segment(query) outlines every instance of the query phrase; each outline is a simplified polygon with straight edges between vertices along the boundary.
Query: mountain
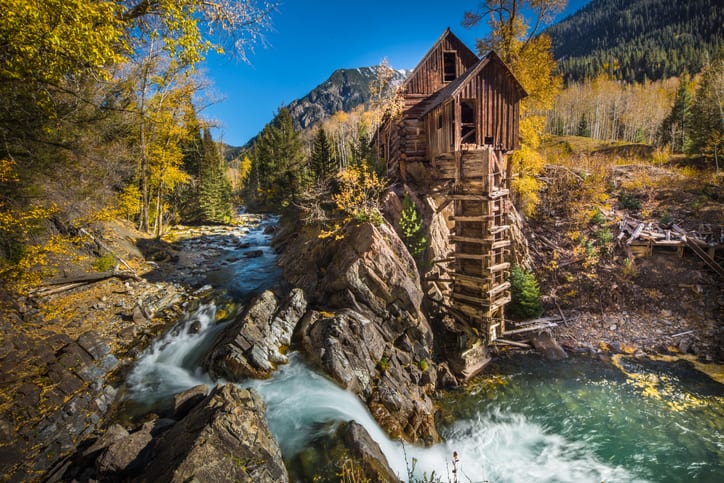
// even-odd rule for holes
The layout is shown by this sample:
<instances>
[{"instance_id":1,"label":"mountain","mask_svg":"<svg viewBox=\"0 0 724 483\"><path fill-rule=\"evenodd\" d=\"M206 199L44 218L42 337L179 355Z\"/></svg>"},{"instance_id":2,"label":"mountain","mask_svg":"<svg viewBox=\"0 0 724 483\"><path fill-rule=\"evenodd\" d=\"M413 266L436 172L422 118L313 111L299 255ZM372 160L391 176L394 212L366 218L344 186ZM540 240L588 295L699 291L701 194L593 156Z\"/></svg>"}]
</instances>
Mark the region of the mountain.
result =
<instances>
[{"instance_id":1,"label":"mountain","mask_svg":"<svg viewBox=\"0 0 724 483\"><path fill-rule=\"evenodd\" d=\"M724 4L721 0L593 0L575 14L548 28L545 32L551 37L555 56L559 63L559 69L567 81L590 79L601 73L607 73L613 77L630 82L661 79L680 75L685 69L692 73L699 72L707 59L711 59L723 46Z\"/></svg>"},{"instance_id":2,"label":"mountain","mask_svg":"<svg viewBox=\"0 0 724 483\"><path fill-rule=\"evenodd\" d=\"M306 129L320 121L329 117L337 111L344 111L348 112L359 105L367 102L370 98L370 85L378 76L378 72L381 66L374 66L351 69L338 69L325 81L313 89L303 97L292 102L288 106L291 112L296 129ZM407 77L407 71L394 69L391 84L392 88L398 85Z\"/></svg>"}]
</instances>

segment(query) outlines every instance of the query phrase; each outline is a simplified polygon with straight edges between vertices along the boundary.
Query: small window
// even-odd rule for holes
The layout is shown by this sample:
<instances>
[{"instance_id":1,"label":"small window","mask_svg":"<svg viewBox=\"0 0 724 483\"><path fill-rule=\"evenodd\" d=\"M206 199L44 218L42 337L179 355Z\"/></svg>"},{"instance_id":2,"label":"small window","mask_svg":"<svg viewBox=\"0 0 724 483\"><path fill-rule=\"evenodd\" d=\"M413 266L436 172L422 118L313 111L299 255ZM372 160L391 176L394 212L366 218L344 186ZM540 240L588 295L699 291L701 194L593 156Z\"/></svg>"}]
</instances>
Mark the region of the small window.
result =
<instances>
[{"instance_id":1,"label":"small window","mask_svg":"<svg viewBox=\"0 0 724 483\"><path fill-rule=\"evenodd\" d=\"M437 117L437 130L442 129L443 125L443 116L440 112Z\"/></svg>"},{"instance_id":2,"label":"small window","mask_svg":"<svg viewBox=\"0 0 724 483\"><path fill-rule=\"evenodd\" d=\"M443 54L443 81L447 83L455 80L457 76L457 66L456 53L453 51L444 51Z\"/></svg>"}]
</instances>

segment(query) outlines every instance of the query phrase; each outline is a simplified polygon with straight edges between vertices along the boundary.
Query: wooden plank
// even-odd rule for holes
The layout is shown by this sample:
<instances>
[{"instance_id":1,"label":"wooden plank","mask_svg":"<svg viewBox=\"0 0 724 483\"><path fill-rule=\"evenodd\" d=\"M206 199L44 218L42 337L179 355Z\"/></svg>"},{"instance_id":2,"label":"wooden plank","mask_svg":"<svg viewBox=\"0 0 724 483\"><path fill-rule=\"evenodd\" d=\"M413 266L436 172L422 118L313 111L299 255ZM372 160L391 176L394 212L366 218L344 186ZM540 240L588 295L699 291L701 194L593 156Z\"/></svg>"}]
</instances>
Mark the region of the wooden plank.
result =
<instances>
[{"instance_id":1,"label":"wooden plank","mask_svg":"<svg viewBox=\"0 0 724 483\"><path fill-rule=\"evenodd\" d=\"M469 222L483 222L491 219L494 215L482 215L470 216L455 215L447 217L450 221Z\"/></svg>"},{"instance_id":2,"label":"wooden plank","mask_svg":"<svg viewBox=\"0 0 724 483\"><path fill-rule=\"evenodd\" d=\"M499 225L490 228L489 233L493 235L509 230L511 228L510 225Z\"/></svg>"},{"instance_id":3,"label":"wooden plank","mask_svg":"<svg viewBox=\"0 0 724 483\"><path fill-rule=\"evenodd\" d=\"M541 330L548 328L553 328L558 326L558 324L552 323L546 323L544 324L533 325L523 328L510 330L506 330L505 333L506 335L510 335L523 333Z\"/></svg>"},{"instance_id":4,"label":"wooden plank","mask_svg":"<svg viewBox=\"0 0 724 483\"><path fill-rule=\"evenodd\" d=\"M454 273L453 276L456 280L465 280L471 282L476 282L482 284L489 282L489 278L485 277L485 278L472 275L468 275L463 273Z\"/></svg>"},{"instance_id":5,"label":"wooden plank","mask_svg":"<svg viewBox=\"0 0 724 483\"><path fill-rule=\"evenodd\" d=\"M487 306L489 302L486 300L479 297L471 296L463 294L457 293L453 293L452 298L465 301Z\"/></svg>"},{"instance_id":6,"label":"wooden plank","mask_svg":"<svg viewBox=\"0 0 724 483\"><path fill-rule=\"evenodd\" d=\"M436 214L438 214L444 210L449 204L453 202L453 199L449 198L448 198L443 201L443 202L436 210Z\"/></svg>"},{"instance_id":7,"label":"wooden plank","mask_svg":"<svg viewBox=\"0 0 724 483\"><path fill-rule=\"evenodd\" d=\"M482 260L488 259L489 255L487 254L479 254L461 253L461 252L455 254L455 258L458 259Z\"/></svg>"},{"instance_id":8,"label":"wooden plank","mask_svg":"<svg viewBox=\"0 0 724 483\"><path fill-rule=\"evenodd\" d=\"M643 230L645 226L645 224L643 223L639 223L639 224L630 237L627 242L627 245L631 245L632 242L637 239L639 235Z\"/></svg>"},{"instance_id":9,"label":"wooden plank","mask_svg":"<svg viewBox=\"0 0 724 483\"><path fill-rule=\"evenodd\" d=\"M510 190L506 189L500 189L495 191L491 191L488 195L487 194L488 198L493 200L501 198L510 194Z\"/></svg>"},{"instance_id":10,"label":"wooden plank","mask_svg":"<svg viewBox=\"0 0 724 483\"><path fill-rule=\"evenodd\" d=\"M488 291L488 295L493 296L502 292L503 292L511 287L511 286L510 282L503 282L505 283L499 285Z\"/></svg>"},{"instance_id":11,"label":"wooden plank","mask_svg":"<svg viewBox=\"0 0 724 483\"><path fill-rule=\"evenodd\" d=\"M501 248L508 247L512 244L510 240L502 240L500 241L494 242L491 247L492 251L493 250Z\"/></svg>"},{"instance_id":12,"label":"wooden plank","mask_svg":"<svg viewBox=\"0 0 724 483\"><path fill-rule=\"evenodd\" d=\"M529 349L532 347L528 344L524 343L505 339L500 338L496 338L493 342L495 344L499 344L508 345L516 347Z\"/></svg>"},{"instance_id":13,"label":"wooden plank","mask_svg":"<svg viewBox=\"0 0 724 483\"><path fill-rule=\"evenodd\" d=\"M463 236L456 236L458 235L449 237L449 240L453 243L469 243L486 244L490 244L490 240L486 238L469 237Z\"/></svg>"},{"instance_id":14,"label":"wooden plank","mask_svg":"<svg viewBox=\"0 0 724 483\"><path fill-rule=\"evenodd\" d=\"M511 264L508 262L498 264L488 267L488 271L493 272L498 272L506 270L510 268Z\"/></svg>"}]
</instances>

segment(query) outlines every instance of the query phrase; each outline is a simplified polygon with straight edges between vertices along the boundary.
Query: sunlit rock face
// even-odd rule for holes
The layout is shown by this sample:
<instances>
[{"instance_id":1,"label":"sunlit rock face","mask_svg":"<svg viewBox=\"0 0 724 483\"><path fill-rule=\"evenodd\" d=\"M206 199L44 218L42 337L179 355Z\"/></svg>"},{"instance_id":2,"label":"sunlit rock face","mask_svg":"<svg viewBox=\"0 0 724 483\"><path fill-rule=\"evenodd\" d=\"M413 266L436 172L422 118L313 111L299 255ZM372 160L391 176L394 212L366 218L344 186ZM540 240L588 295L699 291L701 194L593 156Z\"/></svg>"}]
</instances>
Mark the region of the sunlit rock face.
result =
<instances>
[{"instance_id":1,"label":"sunlit rock face","mask_svg":"<svg viewBox=\"0 0 724 483\"><path fill-rule=\"evenodd\" d=\"M342 386L358 394L367 404L375 418L391 435L422 443L429 443L439 440L434 423L434 408L430 396L437 386L437 368L433 362L432 331L421 309L423 297L418 271L415 262L391 225L362 223L348 226L339 240L319 239L314 232L298 231L296 237L287 241L279 262L289 283L303 289L314 310L308 311L297 328L297 334L306 353Z\"/></svg>"}]
</instances>

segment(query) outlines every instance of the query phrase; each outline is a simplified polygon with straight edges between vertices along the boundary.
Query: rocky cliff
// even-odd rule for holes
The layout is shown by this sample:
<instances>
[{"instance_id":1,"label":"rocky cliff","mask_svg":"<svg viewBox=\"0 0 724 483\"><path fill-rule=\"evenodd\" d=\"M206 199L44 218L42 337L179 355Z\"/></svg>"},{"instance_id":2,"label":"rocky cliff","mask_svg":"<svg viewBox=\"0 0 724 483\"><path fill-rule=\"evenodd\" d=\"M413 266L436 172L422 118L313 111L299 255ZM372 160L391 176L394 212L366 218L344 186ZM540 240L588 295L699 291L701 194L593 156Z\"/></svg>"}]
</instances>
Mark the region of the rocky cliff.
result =
<instances>
[{"instance_id":1,"label":"rocky cliff","mask_svg":"<svg viewBox=\"0 0 724 483\"><path fill-rule=\"evenodd\" d=\"M355 107L370 101L370 83L377 78L379 66L372 66L353 69L338 69L325 81L316 87L305 96L292 102L288 106L294 120L295 129L305 129L329 117L337 111L350 111ZM390 88L394 88L402 82L407 75L407 71L393 71L393 76Z\"/></svg>"},{"instance_id":2,"label":"rocky cliff","mask_svg":"<svg viewBox=\"0 0 724 483\"><path fill-rule=\"evenodd\" d=\"M375 418L393 436L424 444L439 440L434 423L435 408L431 396L439 384L454 381L444 365L439 367L435 362L432 330L422 310L423 293L416 264L392 226L387 221L377 226L367 222L347 225L341 240L320 239L314 229L300 227L288 228L290 235L278 237L284 246L279 260L288 282L304 291L310 307L297 328L297 337L305 353L341 385L359 395L367 404Z\"/></svg>"}]
</instances>

